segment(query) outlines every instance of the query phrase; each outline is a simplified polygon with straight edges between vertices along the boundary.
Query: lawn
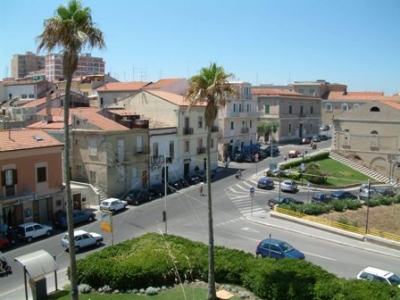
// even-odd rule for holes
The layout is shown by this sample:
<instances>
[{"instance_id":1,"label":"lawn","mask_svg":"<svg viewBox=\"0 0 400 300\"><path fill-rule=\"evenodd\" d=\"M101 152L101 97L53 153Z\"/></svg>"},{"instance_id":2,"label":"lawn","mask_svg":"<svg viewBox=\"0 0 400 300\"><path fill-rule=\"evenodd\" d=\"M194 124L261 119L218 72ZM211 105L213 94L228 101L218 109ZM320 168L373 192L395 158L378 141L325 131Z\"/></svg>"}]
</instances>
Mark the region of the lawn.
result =
<instances>
[{"instance_id":1,"label":"lawn","mask_svg":"<svg viewBox=\"0 0 400 300\"><path fill-rule=\"evenodd\" d=\"M370 177L355 170L339 162L329 158L313 162L320 166L320 169L328 174L327 185L332 186L346 186L368 181L375 182Z\"/></svg>"}]
</instances>

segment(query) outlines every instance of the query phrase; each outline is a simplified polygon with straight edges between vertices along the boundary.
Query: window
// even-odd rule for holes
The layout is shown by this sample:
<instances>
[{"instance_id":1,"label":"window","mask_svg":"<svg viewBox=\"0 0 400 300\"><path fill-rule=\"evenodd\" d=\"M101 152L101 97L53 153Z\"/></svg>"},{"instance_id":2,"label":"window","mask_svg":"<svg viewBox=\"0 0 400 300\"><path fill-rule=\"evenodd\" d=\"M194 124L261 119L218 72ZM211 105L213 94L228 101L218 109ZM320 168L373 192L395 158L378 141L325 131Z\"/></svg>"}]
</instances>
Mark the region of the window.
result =
<instances>
[{"instance_id":1,"label":"window","mask_svg":"<svg viewBox=\"0 0 400 300\"><path fill-rule=\"evenodd\" d=\"M236 103L234 103L233 106L233 112L236 112Z\"/></svg>"},{"instance_id":2,"label":"window","mask_svg":"<svg viewBox=\"0 0 400 300\"><path fill-rule=\"evenodd\" d=\"M370 111L371 112L378 112L381 110L377 107L375 106L371 108Z\"/></svg>"},{"instance_id":3,"label":"window","mask_svg":"<svg viewBox=\"0 0 400 300\"><path fill-rule=\"evenodd\" d=\"M185 147L184 145L185 148L184 151L187 152L191 151L190 150L190 142L189 141L185 141L184 143Z\"/></svg>"},{"instance_id":4,"label":"window","mask_svg":"<svg viewBox=\"0 0 400 300\"><path fill-rule=\"evenodd\" d=\"M343 103L341 106L342 111L347 111L348 109L348 104L347 103Z\"/></svg>"},{"instance_id":5,"label":"window","mask_svg":"<svg viewBox=\"0 0 400 300\"><path fill-rule=\"evenodd\" d=\"M118 180L116 181L120 182L125 180L125 167L123 166L119 166L118 169Z\"/></svg>"},{"instance_id":6,"label":"window","mask_svg":"<svg viewBox=\"0 0 400 300\"><path fill-rule=\"evenodd\" d=\"M32 99L35 97L34 94L29 94L29 98Z\"/></svg>"},{"instance_id":7,"label":"window","mask_svg":"<svg viewBox=\"0 0 400 300\"><path fill-rule=\"evenodd\" d=\"M97 156L97 141L94 139L90 139L89 144L89 155L92 156Z\"/></svg>"},{"instance_id":8,"label":"window","mask_svg":"<svg viewBox=\"0 0 400 300\"><path fill-rule=\"evenodd\" d=\"M331 103L327 103L326 105L325 103L325 107L326 111L332 111L332 104Z\"/></svg>"},{"instance_id":9,"label":"window","mask_svg":"<svg viewBox=\"0 0 400 300\"><path fill-rule=\"evenodd\" d=\"M47 180L47 171L46 167L40 167L38 168L37 169L37 180L38 184L40 182L46 182Z\"/></svg>"},{"instance_id":10,"label":"window","mask_svg":"<svg viewBox=\"0 0 400 300\"><path fill-rule=\"evenodd\" d=\"M310 89L310 94L315 96L315 89Z\"/></svg>"},{"instance_id":11,"label":"window","mask_svg":"<svg viewBox=\"0 0 400 300\"><path fill-rule=\"evenodd\" d=\"M239 112L243 111L242 110L242 106L240 102L239 107Z\"/></svg>"},{"instance_id":12,"label":"window","mask_svg":"<svg viewBox=\"0 0 400 300\"><path fill-rule=\"evenodd\" d=\"M303 112L303 106L300 106L300 113L302 116Z\"/></svg>"},{"instance_id":13,"label":"window","mask_svg":"<svg viewBox=\"0 0 400 300\"><path fill-rule=\"evenodd\" d=\"M252 120L250 120L249 125L250 128L252 128Z\"/></svg>"},{"instance_id":14,"label":"window","mask_svg":"<svg viewBox=\"0 0 400 300\"><path fill-rule=\"evenodd\" d=\"M198 128L202 128L203 126L203 119L200 115L198 118Z\"/></svg>"},{"instance_id":15,"label":"window","mask_svg":"<svg viewBox=\"0 0 400 300\"><path fill-rule=\"evenodd\" d=\"M292 105L289 105L289 114L292 114Z\"/></svg>"},{"instance_id":16,"label":"window","mask_svg":"<svg viewBox=\"0 0 400 300\"><path fill-rule=\"evenodd\" d=\"M95 184L96 182L96 172L94 171L90 171L90 182L91 184Z\"/></svg>"},{"instance_id":17,"label":"window","mask_svg":"<svg viewBox=\"0 0 400 300\"><path fill-rule=\"evenodd\" d=\"M270 114L270 106L271 105L267 104L265 106L265 114Z\"/></svg>"},{"instance_id":18,"label":"window","mask_svg":"<svg viewBox=\"0 0 400 300\"><path fill-rule=\"evenodd\" d=\"M299 93L304 93L304 89L300 88L302 89L299 89Z\"/></svg>"},{"instance_id":19,"label":"window","mask_svg":"<svg viewBox=\"0 0 400 300\"><path fill-rule=\"evenodd\" d=\"M169 143L169 155L172 160L174 157L174 143L175 142L171 141Z\"/></svg>"},{"instance_id":20,"label":"window","mask_svg":"<svg viewBox=\"0 0 400 300\"><path fill-rule=\"evenodd\" d=\"M22 94L21 97L21 99L27 99L27 95L26 94Z\"/></svg>"},{"instance_id":21,"label":"window","mask_svg":"<svg viewBox=\"0 0 400 300\"><path fill-rule=\"evenodd\" d=\"M8 169L4 171L3 170L2 179L2 185L7 187L11 186L15 186L13 185L17 184L17 170L15 169Z\"/></svg>"},{"instance_id":22,"label":"window","mask_svg":"<svg viewBox=\"0 0 400 300\"><path fill-rule=\"evenodd\" d=\"M83 170L82 165L76 165L76 172L78 177L82 177L83 175Z\"/></svg>"},{"instance_id":23,"label":"window","mask_svg":"<svg viewBox=\"0 0 400 300\"><path fill-rule=\"evenodd\" d=\"M230 129L233 130L234 130L234 123L232 120L231 123Z\"/></svg>"},{"instance_id":24,"label":"window","mask_svg":"<svg viewBox=\"0 0 400 300\"><path fill-rule=\"evenodd\" d=\"M242 128L245 128L245 121L242 121Z\"/></svg>"},{"instance_id":25,"label":"window","mask_svg":"<svg viewBox=\"0 0 400 300\"><path fill-rule=\"evenodd\" d=\"M289 124L288 127L288 132L291 133L292 133L292 124Z\"/></svg>"},{"instance_id":26,"label":"window","mask_svg":"<svg viewBox=\"0 0 400 300\"><path fill-rule=\"evenodd\" d=\"M310 109L310 113L313 114L314 113L313 110L313 106L311 106Z\"/></svg>"},{"instance_id":27,"label":"window","mask_svg":"<svg viewBox=\"0 0 400 300\"><path fill-rule=\"evenodd\" d=\"M378 148L379 146L378 136L378 132L375 130L374 130L372 131L371 132L370 147L373 148Z\"/></svg>"},{"instance_id":28,"label":"window","mask_svg":"<svg viewBox=\"0 0 400 300\"><path fill-rule=\"evenodd\" d=\"M211 139L211 143L210 148L214 148L214 139Z\"/></svg>"},{"instance_id":29,"label":"window","mask_svg":"<svg viewBox=\"0 0 400 300\"><path fill-rule=\"evenodd\" d=\"M251 104L247 104L246 106L247 108L247 112L250 112L251 110Z\"/></svg>"},{"instance_id":30,"label":"window","mask_svg":"<svg viewBox=\"0 0 400 300\"><path fill-rule=\"evenodd\" d=\"M158 143L153 143L153 156L159 156L159 150Z\"/></svg>"}]
</instances>

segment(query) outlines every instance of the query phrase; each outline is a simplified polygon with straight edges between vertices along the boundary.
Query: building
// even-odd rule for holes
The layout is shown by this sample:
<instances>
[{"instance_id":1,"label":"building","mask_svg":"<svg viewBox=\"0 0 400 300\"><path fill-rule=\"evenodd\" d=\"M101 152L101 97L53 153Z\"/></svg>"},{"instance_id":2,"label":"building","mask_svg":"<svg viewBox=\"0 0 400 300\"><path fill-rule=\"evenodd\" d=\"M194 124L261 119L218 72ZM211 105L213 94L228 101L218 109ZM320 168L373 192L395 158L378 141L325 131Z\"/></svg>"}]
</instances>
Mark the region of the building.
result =
<instances>
[{"instance_id":1,"label":"building","mask_svg":"<svg viewBox=\"0 0 400 300\"><path fill-rule=\"evenodd\" d=\"M305 137L319 133L319 126L321 123L321 98L307 95L288 90L270 89L258 89L252 89L252 94L257 97L258 101L259 121L267 123L274 122L278 124L277 132L269 134L274 143L298 143ZM268 136L264 136L265 141L269 140Z\"/></svg>"},{"instance_id":2,"label":"building","mask_svg":"<svg viewBox=\"0 0 400 300\"><path fill-rule=\"evenodd\" d=\"M354 159L359 163L368 167L392 179L396 180L400 178L400 104L395 101L371 101L348 110L344 110L333 118L333 125L332 150L344 156Z\"/></svg>"},{"instance_id":3,"label":"building","mask_svg":"<svg viewBox=\"0 0 400 300\"><path fill-rule=\"evenodd\" d=\"M234 85L238 93L237 97L230 97L227 101L224 107L220 107L218 113L218 146L219 160L225 160L228 156L233 159L235 153L242 150L246 147L257 144L257 133L258 111L257 98L252 96L251 91L251 84L247 82L230 82L230 84Z\"/></svg>"},{"instance_id":4,"label":"building","mask_svg":"<svg viewBox=\"0 0 400 300\"><path fill-rule=\"evenodd\" d=\"M14 226L28 221L43 222L41 223L51 222L55 212L64 208L63 193L62 168L61 169L63 143L59 142L48 134L41 130L20 129L22 130L0 130L0 175L1 179L0 198L0 222L2 226L5 222L10 226Z\"/></svg>"},{"instance_id":5,"label":"building","mask_svg":"<svg viewBox=\"0 0 400 300\"><path fill-rule=\"evenodd\" d=\"M32 72L37 71L41 69L44 69L45 65L45 56L37 55L29 51L24 54L14 54L11 61L11 76L16 79L23 78Z\"/></svg>"},{"instance_id":6,"label":"building","mask_svg":"<svg viewBox=\"0 0 400 300\"><path fill-rule=\"evenodd\" d=\"M88 53L79 56L78 64L77 69L73 76L74 77L96 74L105 74L105 63L102 57L93 57ZM54 82L64 80L63 67L63 54L47 54L45 57L45 71L46 79Z\"/></svg>"}]
</instances>

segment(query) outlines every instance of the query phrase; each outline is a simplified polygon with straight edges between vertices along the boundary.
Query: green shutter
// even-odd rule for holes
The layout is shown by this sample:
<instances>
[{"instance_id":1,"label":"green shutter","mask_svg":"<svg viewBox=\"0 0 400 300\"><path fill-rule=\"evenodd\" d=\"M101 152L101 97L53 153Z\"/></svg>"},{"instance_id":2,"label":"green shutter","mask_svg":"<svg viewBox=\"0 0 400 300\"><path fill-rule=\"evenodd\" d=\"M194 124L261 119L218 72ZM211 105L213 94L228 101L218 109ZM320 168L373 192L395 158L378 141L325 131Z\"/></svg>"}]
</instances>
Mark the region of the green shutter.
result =
<instances>
[{"instance_id":1,"label":"green shutter","mask_svg":"<svg viewBox=\"0 0 400 300\"><path fill-rule=\"evenodd\" d=\"M265 105L265 114L269 114L270 112L270 105Z\"/></svg>"}]
</instances>

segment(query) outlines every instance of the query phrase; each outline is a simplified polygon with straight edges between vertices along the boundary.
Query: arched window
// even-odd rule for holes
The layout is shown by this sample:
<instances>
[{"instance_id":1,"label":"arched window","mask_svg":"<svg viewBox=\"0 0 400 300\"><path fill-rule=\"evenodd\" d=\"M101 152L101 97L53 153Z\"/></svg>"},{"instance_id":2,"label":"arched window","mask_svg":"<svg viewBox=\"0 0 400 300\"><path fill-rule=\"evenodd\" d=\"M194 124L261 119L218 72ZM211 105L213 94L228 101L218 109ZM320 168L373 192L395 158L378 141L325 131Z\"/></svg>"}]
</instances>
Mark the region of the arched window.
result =
<instances>
[{"instance_id":1,"label":"arched window","mask_svg":"<svg viewBox=\"0 0 400 300\"><path fill-rule=\"evenodd\" d=\"M380 112L380 109L378 107L374 106L375 107L371 107L370 112Z\"/></svg>"},{"instance_id":2,"label":"arched window","mask_svg":"<svg viewBox=\"0 0 400 300\"><path fill-rule=\"evenodd\" d=\"M341 107L342 109L342 111L346 111L350 108L348 108L348 104L346 103L342 103Z\"/></svg>"},{"instance_id":3,"label":"arched window","mask_svg":"<svg viewBox=\"0 0 400 300\"><path fill-rule=\"evenodd\" d=\"M372 150L378 150L379 148L378 132L376 130L372 130L370 134L371 134L370 141L370 146Z\"/></svg>"},{"instance_id":4,"label":"arched window","mask_svg":"<svg viewBox=\"0 0 400 300\"><path fill-rule=\"evenodd\" d=\"M373 132L372 130L370 134L372 135L376 135L379 133L375 130L373 130Z\"/></svg>"}]
</instances>

